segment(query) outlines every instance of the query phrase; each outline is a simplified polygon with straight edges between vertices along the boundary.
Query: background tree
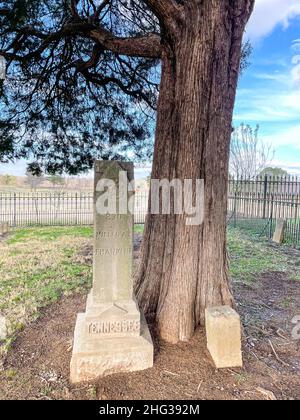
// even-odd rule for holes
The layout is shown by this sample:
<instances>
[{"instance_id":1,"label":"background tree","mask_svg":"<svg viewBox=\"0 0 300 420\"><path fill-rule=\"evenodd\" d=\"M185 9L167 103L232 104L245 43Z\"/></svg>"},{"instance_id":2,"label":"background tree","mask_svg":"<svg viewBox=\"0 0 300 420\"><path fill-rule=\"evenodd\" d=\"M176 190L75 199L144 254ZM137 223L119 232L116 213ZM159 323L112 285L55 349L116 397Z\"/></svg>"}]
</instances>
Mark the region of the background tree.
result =
<instances>
[{"instance_id":1,"label":"background tree","mask_svg":"<svg viewBox=\"0 0 300 420\"><path fill-rule=\"evenodd\" d=\"M281 168L275 167L266 167L266 168L262 170L262 172L258 175L262 176L266 175L271 176L277 176L281 177L288 176L289 174L287 171Z\"/></svg>"},{"instance_id":2,"label":"background tree","mask_svg":"<svg viewBox=\"0 0 300 420\"><path fill-rule=\"evenodd\" d=\"M35 156L38 164L49 172L56 172L63 169L70 173L90 167L95 157L107 159L131 156L144 157L152 147L147 129L150 110L157 111L152 177L158 179L192 179L203 178L205 182L205 223L201 226L186 226L186 215L149 215L146 222L141 265L136 286L138 299L145 312L155 315L162 338L172 342L190 339L196 325L203 322L205 307L213 305L233 303L228 278L226 244L227 181L232 115L241 60L242 40L246 24L252 12L254 0L113 0L29 1L8 0L0 12L1 20L1 40L0 53L7 59L11 78L2 86L2 133L7 145L6 159L12 155ZM159 78L157 63L161 63L161 75L158 101L158 86Z\"/></svg>"},{"instance_id":3,"label":"background tree","mask_svg":"<svg viewBox=\"0 0 300 420\"><path fill-rule=\"evenodd\" d=\"M11 186L15 185L16 181L16 177L8 174L5 174L1 176L1 184L7 186Z\"/></svg>"},{"instance_id":4,"label":"background tree","mask_svg":"<svg viewBox=\"0 0 300 420\"><path fill-rule=\"evenodd\" d=\"M274 157L274 149L271 143L262 140L259 136L259 126L257 125L254 129L249 125L242 124L234 130L231 138L230 155L230 174L235 178L242 178L250 180L256 178L272 161Z\"/></svg>"},{"instance_id":5,"label":"background tree","mask_svg":"<svg viewBox=\"0 0 300 420\"><path fill-rule=\"evenodd\" d=\"M26 177L25 182L28 186L29 185L32 190L37 190L37 189L45 180L44 176L42 175L35 175L33 174L29 171L26 172Z\"/></svg>"},{"instance_id":6,"label":"background tree","mask_svg":"<svg viewBox=\"0 0 300 420\"><path fill-rule=\"evenodd\" d=\"M148 176L147 176L146 180L148 189L150 189L151 183L151 175L150 175Z\"/></svg>"},{"instance_id":7,"label":"background tree","mask_svg":"<svg viewBox=\"0 0 300 420\"><path fill-rule=\"evenodd\" d=\"M52 175L48 177L47 176L47 180L51 183L54 188L57 187L63 188L65 185L65 178L60 175Z\"/></svg>"}]
</instances>

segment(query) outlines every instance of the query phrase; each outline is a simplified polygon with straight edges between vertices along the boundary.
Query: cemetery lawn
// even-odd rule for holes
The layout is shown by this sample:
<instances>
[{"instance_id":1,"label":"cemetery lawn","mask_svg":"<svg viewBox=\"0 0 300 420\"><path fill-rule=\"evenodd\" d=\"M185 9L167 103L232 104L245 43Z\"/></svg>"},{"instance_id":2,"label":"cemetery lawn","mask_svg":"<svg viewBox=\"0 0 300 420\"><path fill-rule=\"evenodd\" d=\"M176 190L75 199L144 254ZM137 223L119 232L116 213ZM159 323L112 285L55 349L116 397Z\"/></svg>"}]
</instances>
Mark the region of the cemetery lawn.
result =
<instances>
[{"instance_id":1,"label":"cemetery lawn","mask_svg":"<svg viewBox=\"0 0 300 420\"><path fill-rule=\"evenodd\" d=\"M183 343L173 346L158 341L155 331L155 327L151 325L155 346L155 363L152 369L142 372L116 375L99 380L95 383L72 387L68 381L74 327L77 313L85 310L86 294L92 283L92 229L88 227L60 227L56 228L36 228L17 230L0 240L0 316L6 316L9 322L9 336L0 345L1 356L0 373L0 399L217 399L300 399L299 375L300 371L299 350L300 342L292 339L293 318L300 313L300 252L286 247L279 247L266 242L257 241L238 230L229 229L228 235L230 264L234 293L244 325L243 351L245 364L243 369L215 370L205 348L205 335L203 329L198 329L190 343ZM138 265L142 226L136 226L134 265Z\"/></svg>"}]
</instances>

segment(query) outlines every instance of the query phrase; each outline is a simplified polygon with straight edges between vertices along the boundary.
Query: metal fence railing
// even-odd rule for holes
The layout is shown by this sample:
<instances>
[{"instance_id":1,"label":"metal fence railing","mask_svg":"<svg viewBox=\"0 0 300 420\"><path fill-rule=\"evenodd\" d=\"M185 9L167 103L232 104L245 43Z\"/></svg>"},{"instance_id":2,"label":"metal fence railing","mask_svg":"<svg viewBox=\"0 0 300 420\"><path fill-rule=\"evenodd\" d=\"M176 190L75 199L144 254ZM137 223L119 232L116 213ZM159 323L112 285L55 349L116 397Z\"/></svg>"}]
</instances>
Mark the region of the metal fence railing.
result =
<instances>
[{"instance_id":1,"label":"metal fence railing","mask_svg":"<svg viewBox=\"0 0 300 420\"><path fill-rule=\"evenodd\" d=\"M285 234L285 243L300 249L300 197L297 195L291 196L276 194L269 194L262 196L259 194L237 192L229 196L228 211L228 224L235 227L249 231L261 237L265 237L269 239L273 237L276 225L278 219L285 219L287 223Z\"/></svg>"},{"instance_id":2,"label":"metal fence railing","mask_svg":"<svg viewBox=\"0 0 300 420\"><path fill-rule=\"evenodd\" d=\"M228 224L249 230L260 236L272 237L274 232L277 219L287 219L286 242L296 247L300 247L300 180L296 177L271 177L267 175L252 180L240 179L229 179L228 214ZM11 227L42 226L77 225L93 225L93 193L49 192L28 193L19 192L17 193L0 193L0 223L8 222ZM135 195L135 207L134 220L136 224L144 224L148 206L148 191L138 191Z\"/></svg>"},{"instance_id":3,"label":"metal fence railing","mask_svg":"<svg viewBox=\"0 0 300 420\"><path fill-rule=\"evenodd\" d=\"M272 238L275 230L277 219L287 219L287 227L285 235L285 242L295 247L300 247L300 179L296 176L271 176L266 174L252 179L239 178L235 179L229 178L229 191L228 216L229 224L249 231L261 237Z\"/></svg>"},{"instance_id":4,"label":"metal fence railing","mask_svg":"<svg viewBox=\"0 0 300 420\"><path fill-rule=\"evenodd\" d=\"M246 218L265 219L273 218L278 219L300 219L300 196L290 196L270 194L269 193L265 196L260 194L244 193L236 193L229 196L228 206L229 214L235 213L237 215L241 215Z\"/></svg>"},{"instance_id":5,"label":"metal fence railing","mask_svg":"<svg viewBox=\"0 0 300 420\"><path fill-rule=\"evenodd\" d=\"M93 193L38 193L0 193L0 223L8 222L11 227L44 226L65 226L80 225L84 226L93 224ZM140 224L144 223L147 212L148 202L148 193L142 193L135 194L135 213L134 215L135 223Z\"/></svg>"},{"instance_id":6,"label":"metal fence railing","mask_svg":"<svg viewBox=\"0 0 300 420\"><path fill-rule=\"evenodd\" d=\"M281 176L263 175L252 179L247 179L242 177L238 178L229 178L229 193L233 194L236 192L259 194L263 196L269 194L289 196L295 196L300 195L300 178L296 176Z\"/></svg>"}]
</instances>

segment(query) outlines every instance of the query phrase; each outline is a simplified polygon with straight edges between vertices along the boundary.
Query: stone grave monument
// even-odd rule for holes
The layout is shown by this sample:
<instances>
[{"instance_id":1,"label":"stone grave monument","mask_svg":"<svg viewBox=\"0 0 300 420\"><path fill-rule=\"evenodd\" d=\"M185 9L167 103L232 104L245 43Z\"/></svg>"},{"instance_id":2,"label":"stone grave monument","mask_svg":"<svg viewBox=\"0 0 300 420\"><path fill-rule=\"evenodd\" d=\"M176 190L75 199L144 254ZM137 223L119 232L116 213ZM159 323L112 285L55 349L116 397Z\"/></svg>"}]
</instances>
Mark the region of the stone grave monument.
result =
<instances>
[{"instance_id":1,"label":"stone grave monument","mask_svg":"<svg viewBox=\"0 0 300 420\"><path fill-rule=\"evenodd\" d=\"M133 280L132 276L133 254L133 215L128 209L128 204L132 206L134 198L134 189L131 183L134 179L133 164L110 161L95 161L94 215L94 229L93 286L87 300L86 312L78 315L75 329L73 351L71 363L71 382L76 383L88 381L115 373L142 370L153 367L153 343L144 316L140 312L136 301L133 295ZM129 189L124 183L124 179L128 183Z\"/></svg>"}]
</instances>

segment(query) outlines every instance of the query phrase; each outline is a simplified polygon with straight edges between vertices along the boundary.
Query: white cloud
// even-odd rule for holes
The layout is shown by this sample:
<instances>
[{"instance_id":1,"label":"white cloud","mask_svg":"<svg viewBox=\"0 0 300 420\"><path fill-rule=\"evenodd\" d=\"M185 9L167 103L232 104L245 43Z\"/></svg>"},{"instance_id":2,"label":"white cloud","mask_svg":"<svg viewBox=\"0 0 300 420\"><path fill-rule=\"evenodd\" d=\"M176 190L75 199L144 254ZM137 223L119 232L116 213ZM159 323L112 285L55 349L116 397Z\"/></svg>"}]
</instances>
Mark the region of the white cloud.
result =
<instances>
[{"instance_id":1,"label":"white cloud","mask_svg":"<svg viewBox=\"0 0 300 420\"><path fill-rule=\"evenodd\" d=\"M268 89L257 91L239 90L238 92L236 104L236 112L234 118L237 121L244 121L242 122L254 121L258 123L263 122L299 122L300 108L300 90L294 91L279 91L274 88L266 88Z\"/></svg>"},{"instance_id":2,"label":"white cloud","mask_svg":"<svg viewBox=\"0 0 300 420\"><path fill-rule=\"evenodd\" d=\"M297 52L300 52L300 41L294 41L292 44L292 48L291 46L292 50L293 50Z\"/></svg>"},{"instance_id":3,"label":"white cloud","mask_svg":"<svg viewBox=\"0 0 300 420\"><path fill-rule=\"evenodd\" d=\"M300 63L294 67L291 72L292 80L293 84L295 88L300 88Z\"/></svg>"},{"instance_id":4,"label":"white cloud","mask_svg":"<svg viewBox=\"0 0 300 420\"><path fill-rule=\"evenodd\" d=\"M254 11L247 28L247 36L254 41L263 38L271 33L278 24L286 28L289 26L290 21L294 18L300 15L300 4L299 0L256 0L256 3ZM296 40L296 45L300 40Z\"/></svg>"},{"instance_id":5,"label":"white cloud","mask_svg":"<svg viewBox=\"0 0 300 420\"><path fill-rule=\"evenodd\" d=\"M272 162L270 166L272 166L277 167L287 171L289 174L296 175L300 175L300 164L297 162L288 162L283 160L277 159L273 161Z\"/></svg>"},{"instance_id":6,"label":"white cloud","mask_svg":"<svg viewBox=\"0 0 300 420\"><path fill-rule=\"evenodd\" d=\"M297 89L298 88L300 88L300 55L295 55L292 59L292 63L294 66L291 71L291 78L293 86L294 87ZM297 51L297 52L300 51L300 39L296 39L298 40L294 40L292 44L292 50Z\"/></svg>"},{"instance_id":7,"label":"white cloud","mask_svg":"<svg viewBox=\"0 0 300 420\"><path fill-rule=\"evenodd\" d=\"M290 56L288 50L286 55L279 61L275 63L273 57L260 57L256 73L252 72L254 89L239 89L236 104L236 110L234 118L235 124L242 122L253 124L258 123L262 126L260 132L262 138L271 143L277 151L274 166L279 166L285 169L290 173L300 173L300 50L300 38L294 40L291 45ZM276 28L287 29L293 20L300 18L300 0L256 0L254 12L247 27L246 35L254 45L270 35ZM257 87L254 79L260 79ZM280 155L281 150L285 155Z\"/></svg>"},{"instance_id":8,"label":"white cloud","mask_svg":"<svg viewBox=\"0 0 300 420\"><path fill-rule=\"evenodd\" d=\"M281 146L293 146L300 150L300 125L296 125L285 129L281 130L277 132L274 134L266 136L262 136L262 139L269 143L273 143L272 144L275 148ZM296 165L300 166L299 159L297 159L299 160L293 164Z\"/></svg>"},{"instance_id":9,"label":"white cloud","mask_svg":"<svg viewBox=\"0 0 300 420\"><path fill-rule=\"evenodd\" d=\"M295 55L292 59L292 64L294 65L298 65L296 64L300 63L300 55Z\"/></svg>"},{"instance_id":10,"label":"white cloud","mask_svg":"<svg viewBox=\"0 0 300 420\"><path fill-rule=\"evenodd\" d=\"M287 73L283 73L275 71L276 72L266 73L254 73L253 76L254 77L257 79L267 81L271 81L279 83L286 86L290 87L290 75ZM299 62L300 60L300 55L299 57Z\"/></svg>"}]
</instances>

